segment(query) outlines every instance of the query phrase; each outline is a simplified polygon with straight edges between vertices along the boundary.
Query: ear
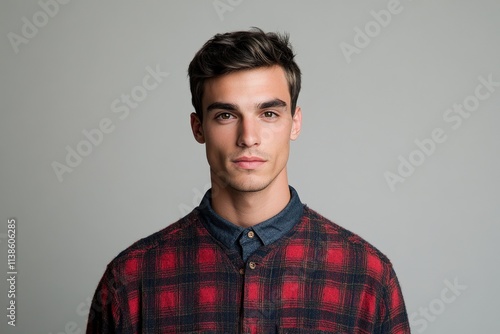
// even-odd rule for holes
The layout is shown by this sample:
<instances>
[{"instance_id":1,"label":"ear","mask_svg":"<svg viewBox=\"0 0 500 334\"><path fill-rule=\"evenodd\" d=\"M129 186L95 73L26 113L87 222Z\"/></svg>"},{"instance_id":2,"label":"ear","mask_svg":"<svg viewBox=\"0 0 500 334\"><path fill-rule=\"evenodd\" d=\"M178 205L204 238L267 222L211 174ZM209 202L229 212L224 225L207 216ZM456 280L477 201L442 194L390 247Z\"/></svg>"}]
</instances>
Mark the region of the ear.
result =
<instances>
[{"instance_id":1,"label":"ear","mask_svg":"<svg viewBox=\"0 0 500 334\"><path fill-rule=\"evenodd\" d=\"M191 127L194 137L197 142L201 144L205 143L205 139L204 137L202 123L199 118L197 114L193 112L190 116L190 121Z\"/></svg>"},{"instance_id":2,"label":"ear","mask_svg":"<svg viewBox=\"0 0 500 334\"><path fill-rule=\"evenodd\" d=\"M300 134L302 122L302 117L301 108L297 106L294 115L292 119L292 127L290 137L291 140L296 140Z\"/></svg>"}]
</instances>

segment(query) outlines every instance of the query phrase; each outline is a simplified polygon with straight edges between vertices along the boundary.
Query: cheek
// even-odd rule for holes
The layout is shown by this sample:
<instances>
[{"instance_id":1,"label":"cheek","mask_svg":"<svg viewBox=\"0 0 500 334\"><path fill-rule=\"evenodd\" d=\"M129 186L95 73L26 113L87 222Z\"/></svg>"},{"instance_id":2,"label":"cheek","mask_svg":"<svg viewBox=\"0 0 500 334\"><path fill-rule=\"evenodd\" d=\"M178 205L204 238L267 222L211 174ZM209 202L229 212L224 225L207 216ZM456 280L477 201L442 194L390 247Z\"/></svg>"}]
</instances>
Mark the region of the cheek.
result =
<instances>
[{"instance_id":1,"label":"cheek","mask_svg":"<svg viewBox=\"0 0 500 334\"><path fill-rule=\"evenodd\" d=\"M208 126L204 129L205 137L206 141L209 142L213 143L214 146L217 146L222 145L230 141L234 134L234 130L231 127L227 126L215 127L215 128Z\"/></svg>"},{"instance_id":2,"label":"cheek","mask_svg":"<svg viewBox=\"0 0 500 334\"><path fill-rule=\"evenodd\" d=\"M284 141L286 142L283 142L279 149L278 153L280 157L279 159L283 161L286 164L289 154L289 150L290 146L289 145L289 141Z\"/></svg>"},{"instance_id":3,"label":"cheek","mask_svg":"<svg viewBox=\"0 0 500 334\"><path fill-rule=\"evenodd\" d=\"M262 140L265 142L277 143L282 141L284 139L289 139L291 130L288 124L284 123L275 123L273 124L268 124L261 127L260 135Z\"/></svg>"},{"instance_id":4,"label":"cheek","mask_svg":"<svg viewBox=\"0 0 500 334\"><path fill-rule=\"evenodd\" d=\"M269 148L268 153L273 156L273 161L274 159L273 165L275 169L279 169L283 168L283 166L287 164L288 159L289 155L289 141L284 138L280 137L275 139L272 144L272 148Z\"/></svg>"},{"instance_id":5,"label":"cheek","mask_svg":"<svg viewBox=\"0 0 500 334\"><path fill-rule=\"evenodd\" d=\"M280 151L284 150L288 150L290 145L290 127L283 126L279 128L269 129L265 132L268 138L267 139L268 143L273 146L278 153L286 153Z\"/></svg>"},{"instance_id":6,"label":"cheek","mask_svg":"<svg viewBox=\"0 0 500 334\"><path fill-rule=\"evenodd\" d=\"M230 142L227 137L221 136L219 132L218 136L207 136L205 146L206 144L206 152L208 160L211 165L216 164L220 161L222 162L230 150Z\"/></svg>"}]
</instances>

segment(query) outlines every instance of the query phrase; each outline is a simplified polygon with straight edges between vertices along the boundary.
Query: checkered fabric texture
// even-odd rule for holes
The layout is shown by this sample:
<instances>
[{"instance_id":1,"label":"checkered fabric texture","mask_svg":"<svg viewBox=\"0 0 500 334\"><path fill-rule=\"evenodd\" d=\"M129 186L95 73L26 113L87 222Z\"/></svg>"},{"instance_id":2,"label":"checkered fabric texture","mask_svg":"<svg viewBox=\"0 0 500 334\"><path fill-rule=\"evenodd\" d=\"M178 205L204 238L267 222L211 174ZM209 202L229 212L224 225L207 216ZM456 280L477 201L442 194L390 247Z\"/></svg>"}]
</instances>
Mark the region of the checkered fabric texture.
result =
<instances>
[{"instance_id":1,"label":"checkered fabric texture","mask_svg":"<svg viewBox=\"0 0 500 334\"><path fill-rule=\"evenodd\" d=\"M301 221L283 237L270 245L259 248L245 263L238 252L228 250L211 235L203 225L202 217L197 209L175 223L156 233L137 242L117 256L108 266L96 290L88 321L87 333L305 333L336 333L363 334L368 333L401 334L410 333L407 315L400 287L391 263L382 253L358 236L337 225L306 206Z\"/></svg>"}]
</instances>

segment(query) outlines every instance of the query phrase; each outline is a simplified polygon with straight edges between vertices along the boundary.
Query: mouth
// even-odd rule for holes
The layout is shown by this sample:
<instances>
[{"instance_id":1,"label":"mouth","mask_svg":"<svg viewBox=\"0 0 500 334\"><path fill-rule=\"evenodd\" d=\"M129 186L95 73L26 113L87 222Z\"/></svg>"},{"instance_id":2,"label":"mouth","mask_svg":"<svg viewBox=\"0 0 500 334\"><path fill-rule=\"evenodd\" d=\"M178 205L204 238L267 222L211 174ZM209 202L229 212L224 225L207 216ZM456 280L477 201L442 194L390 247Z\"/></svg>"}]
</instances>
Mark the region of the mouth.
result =
<instances>
[{"instance_id":1,"label":"mouth","mask_svg":"<svg viewBox=\"0 0 500 334\"><path fill-rule=\"evenodd\" d=\"M250 157L244 156L234 159L232 162L238 167L242 169L252 170L257 168L264 164L267 161L259 157Z\"/></svg>"}]
</instances>

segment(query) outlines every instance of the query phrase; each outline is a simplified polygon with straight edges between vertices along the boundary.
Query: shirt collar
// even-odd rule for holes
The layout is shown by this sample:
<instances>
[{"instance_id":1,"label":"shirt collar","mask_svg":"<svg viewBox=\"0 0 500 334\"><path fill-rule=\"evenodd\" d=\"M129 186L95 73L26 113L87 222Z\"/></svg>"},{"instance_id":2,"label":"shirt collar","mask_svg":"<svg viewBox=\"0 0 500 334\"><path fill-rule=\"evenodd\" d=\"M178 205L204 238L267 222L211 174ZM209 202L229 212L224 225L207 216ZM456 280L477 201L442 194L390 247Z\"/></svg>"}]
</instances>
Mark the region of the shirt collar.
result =
<instances>
[{"instance_id":1,"label":"shirt collar","mask_svg":"<svg viewBox=\"0 0 500 334\"><path fill-rule=\"evenodd\" d=\"M229 221L218 215L211 207L211 188L206 192L198 208L202 216L206 226L213 236L228 248L236 248L239 236L246 230L253 230L265 245L275 242L283 236L295 226L300 221L303 211L304 204L301 201L296 191L293 187L289 186L291 197L289 202L285 208L276 215L260 223L248 228L244 228Z\"/></svg>"}]
</instances>

